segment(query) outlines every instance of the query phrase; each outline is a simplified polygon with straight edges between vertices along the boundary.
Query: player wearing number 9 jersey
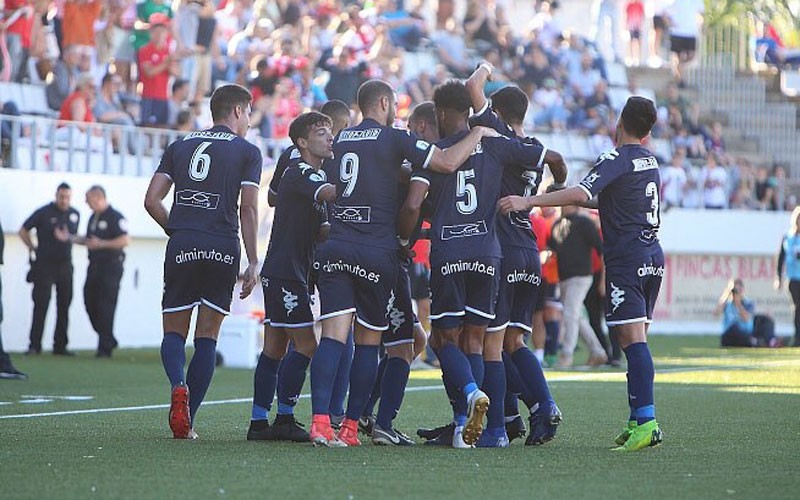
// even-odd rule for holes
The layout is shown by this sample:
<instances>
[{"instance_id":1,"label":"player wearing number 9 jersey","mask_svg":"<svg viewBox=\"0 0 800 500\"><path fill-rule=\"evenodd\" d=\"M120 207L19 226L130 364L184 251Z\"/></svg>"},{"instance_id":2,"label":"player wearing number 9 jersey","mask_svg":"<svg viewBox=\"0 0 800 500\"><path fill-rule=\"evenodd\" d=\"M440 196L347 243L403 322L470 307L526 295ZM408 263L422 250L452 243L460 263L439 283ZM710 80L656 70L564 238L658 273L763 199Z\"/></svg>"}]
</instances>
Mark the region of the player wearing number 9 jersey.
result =
<instances>
[{"instance_id":1,"label":"player wearing number 9 jersey","mask_svg":"<svg viewBox=\"0 0 800 500\"><path fill-rule=\"evenodd\" d=\"M361 85L356 99L364 117L360 124L341 131L334 143L334 159L324 165L327 177L337 187L337 198L329 208L330 232L328 241L317 249L315 260L321 304L322 338L311 365L312 404L313 418L310 433L313 444L327 446L358 445L357 423L368 401L376 377L378 353L382 332L389 328L387 315L390 297L396 282L399 262L397 252L400 248L395 227L395 221L399 205L397 183L398 173L406 159L417 170L428 169L450 172L456 169L485 134L495 132L478 128L460 143L443 150L414 137L406 131L392 128L397 104L395 91L384 81L370 80ZM328 415L332 386L354 315L356 319L355 332L355 350L351 370L350 392L345 419L337 438L333 433Z\"/></svg>"},{"instance_id":2,"label":"player wearing number 9 jersey","mask_svg":"<svg viewBox=\"0 0 800 500\"><path fill-rule=\"evenodd\" d=\"M240 251L238 234L240 223L248 264L244 273L241 298L248 296L257 282L258 262L256 243L258 196L262 164L261 153L257 147L242 138L250 125L251 98L250 92L237 84L218 87L212 96L210 104L214 127L204 131L191 133L171 144L165 152L145 195L145 209L170 237L165 253L162 307L164 334L161 349L162 362L172 387L172 396L169 421L174 438L181 439L197 437L193 429L194 417L210 384L216 362L216 342L221 322L229 310L234 286L239 272ZM194 336L195 354L184 377L185 344L194 307L199 305ZM174 196L171 211L164 206L163 200L174 184Z\"/></svg>"},{"instance_id":3,"label":"player wearing number 9 jersey","mask_svg":"<svg viewBox=\"0 0 800 500\"><path fill-rule=\"evenodd\" d=\"M559 192L526 198L511 196L500 200L499 207L503 213L523 209L529 210L534 206L559 206L571 204L585 204L592 196L597 196L604 243L606 271L606 317L608 326L615 330L628 362L628 387L630 414L627 426L615 440L620 451L634 451L661 443L661 431L655 419L654 394L654 366L646 340L646 334L653 317L653 310L664 273L664 256L657 238L660 224L659 190L660 180L658 163L652 153L640 144L648 136L656 118L655 105L646 98L635 96L629 98L620 115L615 134L616 148L601 155L594 167L577 186Z\"/></svg>"}]
</instances>

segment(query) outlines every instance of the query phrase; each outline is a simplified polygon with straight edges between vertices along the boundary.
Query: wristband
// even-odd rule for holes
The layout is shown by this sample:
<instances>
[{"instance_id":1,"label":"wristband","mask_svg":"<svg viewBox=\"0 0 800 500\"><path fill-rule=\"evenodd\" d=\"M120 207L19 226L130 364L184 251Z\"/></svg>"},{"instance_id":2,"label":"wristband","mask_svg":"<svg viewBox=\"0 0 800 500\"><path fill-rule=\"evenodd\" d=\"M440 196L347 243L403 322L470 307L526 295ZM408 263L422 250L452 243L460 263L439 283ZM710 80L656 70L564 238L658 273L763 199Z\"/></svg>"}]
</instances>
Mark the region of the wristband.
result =
<instances>
[{"instance_id":1,"label":"wristband","mask_svg":"<svg viewBox=\"0 0 800 500\"><path fill-rule=\"evenodd\" d=\"M487 64L486 63L482 63L478 66L479 70L481 68L485 69L487 73L489 78L493 77L492 76L492 71L491 67Z\"/></svg>"}]
</instances>

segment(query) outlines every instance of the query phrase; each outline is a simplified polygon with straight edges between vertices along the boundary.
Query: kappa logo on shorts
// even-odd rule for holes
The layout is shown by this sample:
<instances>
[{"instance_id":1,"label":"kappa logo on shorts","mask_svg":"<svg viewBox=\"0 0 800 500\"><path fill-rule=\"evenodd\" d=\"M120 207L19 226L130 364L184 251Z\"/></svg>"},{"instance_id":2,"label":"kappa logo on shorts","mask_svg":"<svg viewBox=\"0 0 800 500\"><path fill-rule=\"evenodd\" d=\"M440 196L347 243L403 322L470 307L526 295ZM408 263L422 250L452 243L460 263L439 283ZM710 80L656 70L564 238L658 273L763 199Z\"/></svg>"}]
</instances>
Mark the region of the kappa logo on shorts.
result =
<instances>
[{"instance_id":1,"label":"kappa logo on shorts","mask_svg":"<svg viewBox=\"0 0 800 500\"><path fill-rule=\"evenodd\" d=\"M389 302L387 308L387 314L390 320L391 329L393 333L397 333L398 329L401 327L405 320L405 314L401 311L395 306L396 296L392 290Z\"/></svg>"},{"instance_id":2,"label":"kappa logo on shorts","mask_svg":"<svg viewBox=\"0 0 800 500\"><path fill-rule=\"evenodd\" d=\"M334 206L334 217L344 222L353 223L369 223L371 219L371 207L367 206L348 206L346 207Z\"/></svg>"},{"instance_id":3,"label":"kappa logo on shorts","mask_svg":"<svg viewBox=\"0 0 800 500\"><path fill-rule=\"evenodd\" d=\"M441 238L443 241L452 239L484 235L488 233L487 227L485 221L481 220L479 222L449 226L446 225L442 227L441 234Z\"/></svg>"},{"instance_id":4,"label":"kappa logo on shorts","mask_svg":"<svg viewBox=\"0 0 800 500\"><path fill-rule=\"evenodd\" d=\"M612 312L615 312L619 306L623 304L625 300L624 296L625 292L616 286L611 281L610 285L612 289L611 296L611 303L613 307Z\"/></svg>"},{"instance_id":5,"label":"kappa logo on shorts","mask_svg":"<svg viewBox=\"0 0 800 500\"><path fill-rule=\"evenodd\" d=\"M185 206L210 210L216 210L219 204L220 196L219 194L208 193L189 189L185 189L175 193L175 204Z\"/></svg>"},{"instance_id":6,"label":"kappa logo on shorts","mask_svg":"<svg viewBox=\"0 0 800 500\"><path fill-rule=\"evenodd\" d=\"M291 314L294 308L298 307L298 296L290 291L282 287L284 306L287 312L287 316Z\"/></svg>"}]
</instances>

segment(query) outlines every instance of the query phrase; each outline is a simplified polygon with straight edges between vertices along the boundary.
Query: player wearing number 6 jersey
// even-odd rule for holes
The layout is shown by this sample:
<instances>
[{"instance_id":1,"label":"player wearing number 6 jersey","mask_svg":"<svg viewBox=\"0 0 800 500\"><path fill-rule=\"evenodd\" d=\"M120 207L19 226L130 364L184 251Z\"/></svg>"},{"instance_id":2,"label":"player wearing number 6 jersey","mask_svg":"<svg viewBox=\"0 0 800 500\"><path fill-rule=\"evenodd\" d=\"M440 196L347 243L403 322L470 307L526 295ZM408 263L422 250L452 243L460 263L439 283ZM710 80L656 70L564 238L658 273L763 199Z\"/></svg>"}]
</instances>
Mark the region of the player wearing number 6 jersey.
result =
<instances>
[{"instance_id":1,"label":"player wearing number 6 jersey","mask_svg":"<svg viewBox=\"0 0 800 500\"><path fill-rule=\"evenodd\" d=\"M620 451L634 451L661 443L662 433L655 419L654 394L654 368L646 337L664 272L664 256L658 240L660 222L659 199L660 176L656 159L641 143L649 134L656 119L656 110L652 101L642 97L630 97L620 115L615 134L616 148L601 155L594 167L577 186L558 192L531 197L511 196L501 199L498 205L503 214L518 210L529 210L535 206L559 206L585 203L597 195L604 242L606 273L606 321L615 330L628 361L628 387L630 415L626 428L615 440Z\"/></svg>"},{"instance_id":2,"label":"player wearing number 6 jersey","mask_svg":"<svg viewBox=\"0 0 800 500\"><path fill-rule=\"evenodd\" d=\"M212 379L216 358L216 342L223 317L228 314L239 269L240 251L238 234L240 223L248 264L244 273L241 297L246 298L257 283L258 265L256 242L258 199L262 162L260 149L242 138L250 126L251 94L238 84L218 87L212 96L210 104L214 127L204 131L190 133L168 146L145 195L145 209L169 236L165 256L162 307L164 336L161 347L162 363L172 387L169 423L175 439L195 438L194 418ZM195 352L184 377L185 345L194 306L198 306L194 340ZM174 196L171 211L164 206L163 200L174 184Z\"/></svg>"},{"instance_id":3,"label":"player wearing number 6 jersey","mask_svg":"<svg viewBox=\"0 0 800 500\"><path fill-rule=\"evenodd\" d=\"M331 226L329 240L317 249L314 266L319 274L318 285L321 306L322 338L311 364L312 408L313 416L310 438L315 445L350 446L358 445L358 421L369 398L376 377L381 334L388 329L389 321L387 316L390 297L397 280L399 243L394 225L399 205L397 179L404 160L408 160L415 170L429 169L447 172L455 170L468 156L483 135L495 133L488 129L477 129L462 141L444 150L416 138L406 131L392 128L396 107L396 93L386 82L371 79L360 86L357 99L364 118L360 124L341 131L334 143L334 159L324 165L328 180L335 183L338 197L329 209ZM345 419L337 438L331 428L328 413L333 383L354 315L356 345L351 370L350 391Z\"/></svg>"}]
</instances>

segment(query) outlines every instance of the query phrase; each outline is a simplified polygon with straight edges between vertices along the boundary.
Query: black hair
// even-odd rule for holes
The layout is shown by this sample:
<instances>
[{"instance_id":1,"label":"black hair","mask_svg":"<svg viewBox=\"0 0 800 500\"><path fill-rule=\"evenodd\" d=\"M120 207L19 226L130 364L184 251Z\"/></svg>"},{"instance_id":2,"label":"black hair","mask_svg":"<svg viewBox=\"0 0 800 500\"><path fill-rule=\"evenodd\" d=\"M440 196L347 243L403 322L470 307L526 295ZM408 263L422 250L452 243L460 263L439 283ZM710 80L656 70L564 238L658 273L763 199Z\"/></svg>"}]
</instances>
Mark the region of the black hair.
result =
<instances>
[{"instance_id":1,"label":"black hair","mask_svg":"<svg viewBox=\"0 0 800 500\"><path fill-rule=\"evenodd\" d=\"M289 136L295 146L299 148L298 141L301 138L307 139L312 128L316 126L332 126L332 121L330 117L319 112L311 111L312 112L303 113L292 121L289 130Z\"/></svg>"},{"instance_id":2,"label":"black hair","mask_svg":"<svg viewBox=\"0 0 800 500\"><path fill-rule=\"evenodd\" d=\"M236 84L228 84L217 88L212 94L210 102L210 106L213 122L224 120L229 116L236 106L246 106L252 102L252 94L245 88Z\"/></svg>"},{"instance_id":3,"label":"black hair","mask_svg":"<svg viewBox=\"0 0 800 500\"><path fill-rule=\"evenodd\" d=\"M357 102L358 106L362 112L375 106L379 103L381 98L386 97L390 99L394 99L394 91L390 85L384 81L376 79L372 79L365 82L359 87L357 95Z\"/></svg>"},{"instance_id":4,"label":"black hair","mask_svg":"<svg viewBox=\"0 0 800 500\"><path fill-rule=\"evenodd\" d=\"M57 191L64 190L71 190L71 186L65 182L61 182L57 187Z\"/></svg>"},{"instance_id":5,"label":"black hair","mask_svg":"<svg viewBox=\"0 0 800 500\"><path fill-rule=\"evenodd\" d=\"M650 132L657 119L657 112L653 101L641 96L633 96L629 97L620 115L620 121L624 130L628 133L633 135L639 139L646 137Z\"/></svg>"},{"instance_id":6,"label":"black hair","mask_svg":"<svg viewBox=\"0 0 800 500\"><path fill-rule=\"evenodd\" d=\"M463 82L456 80L450 80L438 86L437 86L434 92L433 101L436 108L450 110L462 113L469 112L471 105L471 100L467 89Z\"/></svg>"},{"instance_id":7,"label":"black hair","mask_svg":"<svg viewBox=\"0 0 800 500\"><path fill-rule=\"evenodd\" d=\"M350 109L342 100L333 99L328 101L321 107L320 112L325 115L331 118L332 121L345 118L349 119L350 115Z\"/></svg>"},{"instance_id":8,"label":"black hair","mask_svg":"<svg viewBox=\"0 0 800 500\"><path fill-rule=\"evenodd\" d=\"M435 127L437 124L435 113L435 108L434 103L430 101L426 101L419 104L414 108L408 119L408 123L421 121Z\"/></svg>"},{"instance_id":9,"label":"black hair","mask_svg":"<svg viewBox=\"0 0 800 500\"><path fill-rule=\"evenodd\" d=\"M500 113L505 121L512 125L522 124L529 105L529 99L525 92L516 86L506 86L493 93L491 97L493 108Z\"/></svg>"},{"instance_id":10,"label":"black hair","mask_svg":"<svg viewBox=\"0 0 800 500\"><path fill-rule=\"evenodd\" d=\"M174 80L174 82L172 86L172 91L173 95L175 93L183 87L188 85L189 81L185 79L181 79L179 78Z\"/></svg>"}]
</instances>

